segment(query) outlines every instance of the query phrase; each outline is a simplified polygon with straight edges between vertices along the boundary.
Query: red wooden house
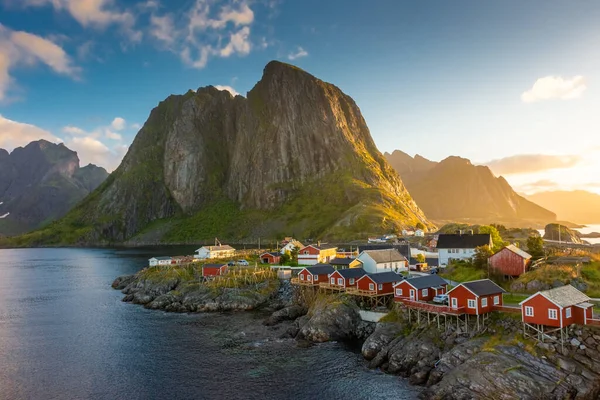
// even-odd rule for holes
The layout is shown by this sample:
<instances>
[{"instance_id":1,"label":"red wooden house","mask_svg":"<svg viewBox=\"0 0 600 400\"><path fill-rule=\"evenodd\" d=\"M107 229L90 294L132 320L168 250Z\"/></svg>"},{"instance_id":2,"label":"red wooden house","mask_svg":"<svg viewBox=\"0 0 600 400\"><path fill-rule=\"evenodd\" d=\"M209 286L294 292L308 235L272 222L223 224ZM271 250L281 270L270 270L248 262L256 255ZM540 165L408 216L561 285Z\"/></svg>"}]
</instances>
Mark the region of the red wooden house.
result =
<instances>
[{"instance_id":1,"label":"red wooden house","mask_svg":"<svg viewBox=\"0 0 600 400\"><path fill-rule=\"evenodd\" d=\"M419 277L406 279L394 285L394 296L397 301L401 299L407 299L419 301L431 301L436 295L446 294L447 282L442 278L437 275L428 275Z\"/></svg>"},{"instance_id":2,"label":"red wooden house","mask_svg":"<svg viewBox=\"0 0 600 400\"><path fill-rule=\"evenodd\" d=\"M393 285L404 279L403 276L392 271L379 273L367 274L357 280L357 289L361 291L371 292L371 294L382 295L388 294L392 295L394 291Z\"/></svg>"},{"instance_id":3,"label":"red wooden house","mask_svg":"<svg viewBox=\"0 0 600 400\"><path fill-rule=\"evenodd\" d=\"M330 275L329 276L329 284L334 287L340 288L357 287L357 281L367 273L361 268L350 268L348 269L343 269L337 270Z\"/></svg>"},{"instance_id":4,"label":"red wooden house","mask_svg":"<svg viewBox=\"0 0 600 400\"><path fill-rule=\"evenodd\" d=\"M300 284L309 285L317 285L321 282L328 282L329 275L335 271L331 265L325 264L318 264L311 267L307 267L301 270L298 277Z\"/></svg>"},{"instance_id":5,"label":"red wooden house","mask_svg":"<svg viewBox=\"0 0 600 400\"><path fill-rule=\"evenodd\" d=\"M453 309L460 309L464 308L464 313L472 315L480 315L488 313L492 311L494 306L503 306L503 295L506 291L489 279L484 279L462 283L451 290L447 293L449 297L449 306Z\"/></svg>"},{"instance_id":6,"label":"red wooden house","mask_svg":"<svg viewBox=\"0 0 600 400\"><path fill-rule=\"evenodd\" d=\"M262 263L267 264L276 264L280 263L281 259L281 254L277 252L267 252L260 255L260 259Z\"/></svg>"},{"instance_id":7,"label":"red wooden house","mask_svg":"<svg viewBox=\"0 0 600 400\"><path fill-rule=\"evenodd\" d=\"M552 327L563 328L573 324L586 325L592 317L593 304L590 303L590 298L569 284L561 287L539 292L529 297L520 303L523 322L527 324L548 326Z\"/></svg>"},{"instance_id":8,"label":"red wooden house","mask_svg":"<svg viewBox=\"0 0 600 400\"><path fill-rule=\"evenodd\" d=\"M509 245L496 253L489 258L489 262L490 268L494 270L498 273L507 276L519 276L524 273L525 273L531 261L532 256L524 251L513 245Z\"/></svg>"},{"instance_id":9,"label":"red wooden house","mask_svg":"<svg viewBox=\"0 0 600 400\"><path fill-rule=\"evenodd\" d=\"M202 273L203 277L211 277L223 275L227 272L227 264L206 264L202 266Z\"/></svg>"}]
</instances>

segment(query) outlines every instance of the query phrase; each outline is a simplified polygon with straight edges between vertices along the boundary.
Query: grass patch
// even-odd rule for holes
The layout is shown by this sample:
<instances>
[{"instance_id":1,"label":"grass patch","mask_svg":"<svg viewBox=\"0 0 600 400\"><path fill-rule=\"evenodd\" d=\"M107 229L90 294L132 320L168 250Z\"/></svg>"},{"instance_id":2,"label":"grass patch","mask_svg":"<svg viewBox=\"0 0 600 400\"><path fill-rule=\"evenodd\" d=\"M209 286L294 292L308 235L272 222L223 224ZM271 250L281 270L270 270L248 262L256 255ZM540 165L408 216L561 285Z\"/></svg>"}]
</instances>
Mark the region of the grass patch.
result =
<instances>
[{"instance_id":1,"label":"grass patch","mask_svg":"<svg viewBox=\"0 0 600 400\"><path fill-rule=\"evenodd\" d=\"M393 323L398 323L403 322L403 319L399 313L394 310L392 310L382 318L378 321L380 322Z\"/></svg>"},{"instance_id":2,"label":"grass patch","mask_svg":"<svg viewBox=\"0 0 600 400\"><path fill-rule=\"evenodd\" d=\"M517 305L522 301L526 299L529 295L507 293L503 295L503 304L508 305Z\"/></svg>"},{"instance_id":3,"label":"grass patch","mask_svg":"<svg viewBox=\"0 0 600 400\"><path fill-rule=\"evenodd\" d=\"M459 282L465 282L475 280L483 279L487 277L487 272L469 265L455 264L456 265L451 265L440 271L440 275L444 278L454 281Z\"/></svg>"}]
</instances>

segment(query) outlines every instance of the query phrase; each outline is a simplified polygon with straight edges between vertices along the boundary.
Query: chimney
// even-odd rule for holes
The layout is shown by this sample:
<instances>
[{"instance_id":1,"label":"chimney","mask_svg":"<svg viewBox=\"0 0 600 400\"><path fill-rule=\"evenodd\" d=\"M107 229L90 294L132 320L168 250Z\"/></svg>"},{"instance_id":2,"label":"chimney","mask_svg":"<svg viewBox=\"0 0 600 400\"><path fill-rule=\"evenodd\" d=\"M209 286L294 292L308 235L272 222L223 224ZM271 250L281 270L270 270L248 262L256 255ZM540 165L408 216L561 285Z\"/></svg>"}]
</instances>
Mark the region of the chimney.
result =
<instances>
[{"instance_id":1,"label":"chimney","mask_svg":"<svg viewBox=\"0 0 600 400\"><path fill-rule=\"evenodd\" d=\"M317 246L320 247L321 246L321 242L320 239L317 243Z\"/></svg>"}]
</instances>

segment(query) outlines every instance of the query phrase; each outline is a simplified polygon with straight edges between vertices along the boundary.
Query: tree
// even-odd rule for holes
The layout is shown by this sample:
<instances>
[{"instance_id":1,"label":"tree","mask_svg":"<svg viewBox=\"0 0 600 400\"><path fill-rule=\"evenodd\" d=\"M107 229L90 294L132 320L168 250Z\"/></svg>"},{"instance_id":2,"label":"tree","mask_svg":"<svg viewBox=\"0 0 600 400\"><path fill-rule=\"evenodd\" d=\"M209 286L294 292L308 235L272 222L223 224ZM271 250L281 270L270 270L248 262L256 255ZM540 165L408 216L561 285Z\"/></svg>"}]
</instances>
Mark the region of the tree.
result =
<instances>
[{"instance_id":1,"label":"tree","mask_svg":"<svg viewBox=\"0 0 600 400\"><path fill-rule=\"evenodd\" d=\"M420 253L415 257L417 261L417 262L422 263L424 263L426 260L426 258L424 254Z\"/></svg>"},{"instance_id":2,"label":"tree","mask_svg":"<svg viewBox=\"0 0 600 400\"><path fill-rule=\"evenodd\" d=\"M527 239L526 246L527 244L528 253L531 254L533 258L540 258L544 256L544 243L542 237L538 236L531 236Z\"/></svg>"},{"instance_id":3,"label":"tree","mask_svg":"<svg viewBox=\"0 0 600 400\"><path fill-rule=\"evenodd\" d=\"M505 247L508 243L504 241L499 232L498 229L493 226L485 225L479 226L479 234L490 234L492 239L493 245L492 250L497 251Z\"/></svg>"},{"instance_id":4,"label":"tree","mask_svg":"<svg viewBox=\"0 0 600 400\"><path fill-rule=\"evenodd\" d=\"M489 246L485 245L486 246L480 246L475 249L475 253L473 259L473 264L476 268L483 269L487 267L488 263L488 259L493 255L493 251L491 250Z\"/></svg>"}]
</instances>

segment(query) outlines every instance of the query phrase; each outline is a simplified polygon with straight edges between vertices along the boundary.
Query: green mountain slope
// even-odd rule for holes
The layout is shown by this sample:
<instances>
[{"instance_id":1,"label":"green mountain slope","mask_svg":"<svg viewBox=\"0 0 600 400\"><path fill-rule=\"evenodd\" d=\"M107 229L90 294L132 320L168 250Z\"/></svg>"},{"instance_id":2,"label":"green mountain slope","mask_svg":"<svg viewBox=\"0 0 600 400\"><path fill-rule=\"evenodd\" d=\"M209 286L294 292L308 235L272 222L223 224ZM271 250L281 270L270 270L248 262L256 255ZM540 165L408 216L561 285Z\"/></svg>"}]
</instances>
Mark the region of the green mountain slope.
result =
<instances>
[{"instance_id":1,"label":"green mountain slope","mask_svg":"<svg viewBox=\"0 0 600 400\"><path fill-rule=\"evenodd\" d=\"M290 234L300 237L347 238L400 229L420 222L430 225L403 185L397 174L378 151L357 105L338 88L288 64L272 61L265 68L262 78L244 98L209 86L177 96L171 96L157 106L138 134L119 168L92 194L63 219L45 229L20 238L13 243L18 245L47 244L141 242L180 242L212 239L215 235L231 240Z\"/></svg>"}]
</instances>

